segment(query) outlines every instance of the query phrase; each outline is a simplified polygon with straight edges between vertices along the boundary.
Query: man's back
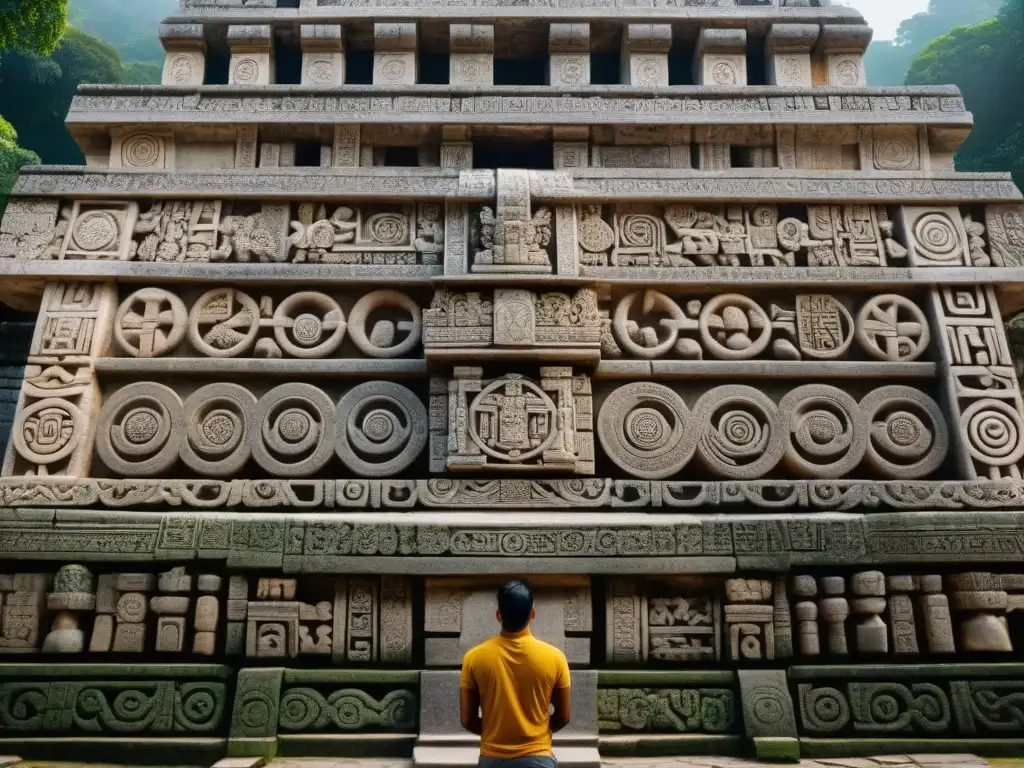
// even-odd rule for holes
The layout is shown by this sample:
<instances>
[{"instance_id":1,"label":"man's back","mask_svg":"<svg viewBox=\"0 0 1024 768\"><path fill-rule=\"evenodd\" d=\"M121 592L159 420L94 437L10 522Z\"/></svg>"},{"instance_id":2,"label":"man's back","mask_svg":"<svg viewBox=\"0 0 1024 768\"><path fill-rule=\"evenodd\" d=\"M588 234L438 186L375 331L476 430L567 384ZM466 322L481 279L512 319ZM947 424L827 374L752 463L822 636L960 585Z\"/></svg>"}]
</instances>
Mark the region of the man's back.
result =
<instances>
[{"instance_id":1,"label":"man's back","mask_svg":"<svg viewBox=\"0 0 1024 768\"><path fill-rule=\"evenodd\" d=\"M559 649L533 637L528 629L519 633L498 635L470 650L463 661L461 687L478 689L483 713L483 726L481 736L481 755L494 758L514 758L533 755L551 755L551 735L549 713L553 689L570 687L570 676L565 656Z\"/></svg>"}]
</instances>

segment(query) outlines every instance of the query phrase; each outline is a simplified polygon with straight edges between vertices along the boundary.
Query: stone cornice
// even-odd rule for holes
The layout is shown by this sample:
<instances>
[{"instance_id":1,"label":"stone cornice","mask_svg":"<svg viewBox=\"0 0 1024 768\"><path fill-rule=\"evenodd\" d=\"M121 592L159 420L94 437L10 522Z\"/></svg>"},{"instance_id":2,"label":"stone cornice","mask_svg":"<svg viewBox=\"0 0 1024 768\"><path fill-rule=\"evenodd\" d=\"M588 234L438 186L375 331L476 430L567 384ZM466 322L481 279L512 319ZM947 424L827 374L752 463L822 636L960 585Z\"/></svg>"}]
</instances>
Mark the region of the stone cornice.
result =
<instances>
[{"instance_id":1,"label":"stone cornice","mask_svg":"<svg viewBox=\"0 0 1024 768\"><path fill-rule=\"evenodd\" d=\"M313 88L286 85L244 89L236 86L206 86L195 88L148 86L81 86L67 117L68 126L141 124L178 126L212 124L385 123L542 125L570 123L583 120L592 125L632 123L705 125L800 124L834 125L915 124L968 128L974 123L956 87L870 88L753 86L732 88L691 86L640 89L630 86L591 86L572 89L545 87L469 87L419 85L399 87L353 86Z\"/></svg>"},{"instance_id":2,"label":"stone cornice","mask_svg":"<svg viewBox=\"0 0 1024 768\"><path fill-rule=\"evenodd\" d=\"M590 169L570 171L531 171L531 195L535 201L557 203L594 203L621 200L760 202L800 203L820 201L857 203L938 204L1013 202L1024 199L1009 174L999 173L842 172L786 171L775 169L736 169L728 171L615 169ZM221 171L126 171L94 169L78 166L35 166L22 169L12 195L30 197L145 198L190 198L328 199L345 198L400 200L441 198L462 202L483 202L495 197L495 173L483 170L467 172L427 168L407 169L388 168L318 169L312 173L306 168Z\"/></svg>"},{"instance_id":3,"label":"stone cornice","mask_svg":"<svg viewBox=\"0 0 1024 768\"><path fill-rule=\"evenodd\" d=\"M693 290L720 290L725 285L746 289L791 289L795 282L805 289L845 288L903 289L910 285L921 287L940 285L1011 284L1024 282L1024 268L997 267L909 268L835 267L715 267L659 268L581 267L581 277L557 275L459 275L445 278L441 265L353 265L274 263L169 263L105 260L28 261L15 259L0 259L0 279L34 281L69 279L115 279L128 283L214 281L241 284L264 284L273 281L283 286L314 285L325 287L349 284L427 284L484 288L488 286L566 286L611 282L619 284L686 286Z\"/></svg>"},{"instance_id":4,"label":"stone cornice","mask_svg":"<svg viewBox=\"0 0 1024 768\"><path fill-rule=\"evenodd\" d=\"M392 0L306 0L299 9L222 7L214 0L185 0L166 22L173 23L264 24L273 22L310 24L323 23L344 23L350 20L409 21L426 18L465 23L490 23L512 19L579 22L590 20L605 20L624 23L672 23L691 22L695 24L758 27L775 23L864 24L863 16L854 9L838 5L821 8L729 7L686 7L686 3L655 0L521 0L514 4L486 1L467 3L462 0L419 0L409 3Z\"/></svg>"},{"instance_id":5,"label":"stone cornice","mask_svg":"<svg viewBox=\"0 0 1024 768\"><path fill-rule=\"evenodd\" d=\"M17 560L65 559L73 555L76 562L223 561L230 568L281 568L286 572L402 573L428 575L505 572L511 560L520 573L618 573L627 557L630 573L725 573L747 568L780 572L799 567L907 563L1018 562L1024 557L1024 512L944 512L866 515L829 513L757 515L608 513L599 517L554 512L464 513L455 516L443 513L246 514L215 512L103 512L72 510L0 510L0 555Z\"/></svg>"},{"instance_id":6,"label":"stone cornice","mask_svg":"<svg viewBox=\"0 0 1024 768\"><path fill-rule=\"evenodd\" d=\"M795 510L858 512L886 510L921 512L940 510L1024 510L1024 484L1004 481L872 481L868 480L654 481L632 479L590 478L571 480L516 479L468 480L437 478L425 480L147 480L39 478L14 478L0 479L0 508L20 509L97 508L179 508L197 510L257 510L272 516L281 509L344 512L429 510L498 511L503 514L535 509L600 510L601 518L628 510L741 512Z\"/></svg>"}]
</instances>

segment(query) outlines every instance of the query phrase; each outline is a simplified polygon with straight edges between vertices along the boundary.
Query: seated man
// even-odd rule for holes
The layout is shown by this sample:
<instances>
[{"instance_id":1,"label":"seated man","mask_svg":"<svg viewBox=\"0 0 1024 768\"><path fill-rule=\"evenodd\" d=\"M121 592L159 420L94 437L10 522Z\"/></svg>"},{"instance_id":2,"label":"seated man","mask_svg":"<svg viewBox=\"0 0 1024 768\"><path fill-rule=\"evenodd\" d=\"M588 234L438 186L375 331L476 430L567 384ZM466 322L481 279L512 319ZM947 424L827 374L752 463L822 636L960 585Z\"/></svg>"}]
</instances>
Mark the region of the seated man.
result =
<instances>
[{"instance_id":1,"label":"seated man","mask_svg":"<svg viewBox=\"0 0 1024 768\"><path fill-rule=\"evenodd\" d=\"M552 749L552 733L564 728L570 720L570 673L565 655L558 649L532 636L529 625L535 616L533 591L522 581L510 581L499 590L496 616L502 627L499 634L470 650L464 657L460 688L461 723L466 730L481 736L481 755L477 768L557 768ZM549 716L550 705L555 709Z\"/></svg>"}]
</instances>

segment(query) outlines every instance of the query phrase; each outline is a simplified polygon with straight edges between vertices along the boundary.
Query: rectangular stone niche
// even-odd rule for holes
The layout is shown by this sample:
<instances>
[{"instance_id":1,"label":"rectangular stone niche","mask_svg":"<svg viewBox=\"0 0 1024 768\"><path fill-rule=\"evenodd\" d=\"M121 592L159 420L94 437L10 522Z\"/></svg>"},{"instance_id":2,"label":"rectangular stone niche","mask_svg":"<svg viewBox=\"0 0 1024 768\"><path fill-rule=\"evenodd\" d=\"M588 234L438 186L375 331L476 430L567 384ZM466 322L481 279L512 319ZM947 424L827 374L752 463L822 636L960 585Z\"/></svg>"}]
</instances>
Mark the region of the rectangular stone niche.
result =
<instances>
[{"instance_id":1,"label":"rectangular stone niche","mask_svg":"<svg viewBox=\"0 0 1024 768\"><path fill-rule=\"evenodd\" d=\"M487 578L432 578L425 581L425 662L428 667L459 667L466 652L499 632L500 626L496 618L497 591L512 576ZM530 579L529 583L535 594L535 610L537 615L531 626L534 636L563 650L570 664L586 665L591 661L591 634L593 630L593 615L590 580L588 576L562 576Z\"/></svg>"}]
</instances>

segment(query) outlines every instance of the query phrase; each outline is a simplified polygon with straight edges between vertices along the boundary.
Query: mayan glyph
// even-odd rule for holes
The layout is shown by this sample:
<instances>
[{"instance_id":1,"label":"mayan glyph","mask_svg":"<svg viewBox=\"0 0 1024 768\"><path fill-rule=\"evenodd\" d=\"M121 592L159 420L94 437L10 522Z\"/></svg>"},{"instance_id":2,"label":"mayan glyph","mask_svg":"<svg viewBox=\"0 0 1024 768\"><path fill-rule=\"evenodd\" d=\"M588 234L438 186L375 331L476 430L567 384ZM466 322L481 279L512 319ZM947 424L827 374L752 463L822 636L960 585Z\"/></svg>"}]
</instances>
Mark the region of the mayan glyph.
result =
<instances>
[{"instance_id":1,"label":"mayan glyph","mask_svg":"<svg viewBox=\"0 0 1024 768\"><path fill-rule=\"evenodd\" d=\"M35 301L38 317L0 487L0 739L58 740L107 760L125 743L174 737L200 757L326 754L387 755L423 768L477 763L456 718L457 671L466 650L494 630L494 590L507 576L527 576L538 594L536 633L564 650L574 668L574 724L554 742L562 763L587 768L620 755L728 753L781 757L990 751L1024 739L1024 669L1012 662L1024 646L1024 402L1003 321L1017 311L1024 252L1024 200L1007 175L956 173L952 158L973 123L956 88L871 88L862 61L872 33L856 11L822 0L480 1L184 0L160 30L167 55L161 87L82 87L67 118L88 165L26 169L0 223L0 296Z\"/></svg>"}]
</instances>

